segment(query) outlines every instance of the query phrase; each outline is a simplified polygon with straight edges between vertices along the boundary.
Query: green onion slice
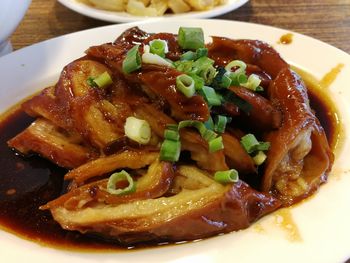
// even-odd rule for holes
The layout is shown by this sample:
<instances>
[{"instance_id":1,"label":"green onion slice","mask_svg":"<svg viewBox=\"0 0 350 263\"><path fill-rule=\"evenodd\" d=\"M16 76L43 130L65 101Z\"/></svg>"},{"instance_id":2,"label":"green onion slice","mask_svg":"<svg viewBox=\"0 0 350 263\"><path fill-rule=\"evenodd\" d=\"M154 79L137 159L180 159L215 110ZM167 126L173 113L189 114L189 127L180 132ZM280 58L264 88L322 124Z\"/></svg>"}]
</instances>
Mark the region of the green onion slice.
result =
<instances>
[{"instance_id":1,"label":"green onion slice","mask_svg":"<svg viewBox=\"0 0 350 263\"><path fill-rule=\"evenodd\" d=\"M204 85L204 79L203 79L197 75L192 73L187 74L194 80L195 91L196 89L197 91L202 89Z\"/></svg>"},{"instance_id":2,"label":"green onion slice","mask_svg":"<svg viewBox=\"0 0 350 263\"><path fill-rule=\"evenodd\" d=\"M243 61L239 60L235 60L233 61L232 61L225 66L225 70L229 72L233 72L238 74L239 73L245 73L246 68L247 66Z\"/></svg>"},{"instance_id":3,"label":"green onion slice","mask_svg":"<svg viewBox=\"0 0 350 263\"><path fill-rule=\"evenodd\" d=\"M181 55L180 60L183 61L191 61L191 60L193 61L197 59L197 55L196 52L190 51L189 51L185 52L185 53Z\"/></svg>"},{"instance_id":4,"label":"green onion slice","mask_svg":"<svg viewBox=\"0 0 350 263\"><path fill-rule=\"evenodd\" d=\"M164 132L164 138L168 140L179 141L180 139L180 138L178 130L168 129L167 128Z\"/></svg>"},{"instance_id":5,"label":"green onion slice","mask_svg":"<svg viewBox=\"0 0 350 263\"><path fill-rule=\"evenodd\" d=\"M259 151L256 155L252 157L252 158L254 162L257 166L261 165L265 161L267 157L265 153L263 151Z\"/></svg>"},{"instance_id":6,"label":"green onion slice","mask_svg":"<svg viewBox=\"0 0 350 263\"><path fill-rule=\"evenodd\" d=\"M224 184L238 182L239 178L237 170L233 169L225 171L217 171L214 175L214 180L222 184Z\"/></svg>"},{"instance_id":7,"label":"green onion slice","mask_svg":"<svg viewBox=\"0 0 350 263\"><path fill-rule=\"evenodd\" d=\"M268 142L259 142L253 134L247 134L241 138L241 143L244 149L250 154L256 151L265 151L269 149L270 145L270 143Z\"/></svg>"},{"instance_id":8,"label":"green onion slice","mask_svg":"<svg viewBox=\"0 0 350 263\"><path fill-rule=\"evenodd\" d=\"M160 160L165 161L175 162L179 160L181 149L181 145L180 141L177 141L165 139L162 144L161 146L160 153Z\"/></svg>"},{"instance_id":9,"label":"green onion slice","mask_svg":"<svg viewBox=\"0 0 350 263\"><path fill-rule=\"evenodd\" d=\"M207 85L211 84L215 77L217 73L215 68L211 65L209 65L201 70L200 75L203 79L205 84Z\"/></svg>"},{"instance_id":10,"label":"green onion slice","mask_svg":"<svg viewBox=\"0 0 350 263\"><path fill-rule=\"evenodd\" d=\"M219 150L225 149L224 148L223 140L221 136L219 136L213 139L208 142L209 147L209 151L210 153L215 152Z\"/></svg>"},{"instance_id":11,"label":"green onion slice","mask_svg":"<svg viewBox=\"0 0 350 263\"><path fill-rule=\"evenodd\" d=\"M212 87L207 86L203 86L201 90L201 93L207 102L209 106L220 106L221 104L221 99L220 97L215 91Z\"/></svg>"},{"instance_id":12,"label":"green onion slice","mask_svg":"<svg viewBox=\"0 0 350 263\"><path fill-rule=\"evenodd\" d=\"M246 151L246 152L250 154L251 153L255 151L257 146L259 145L259 143L255 136L252 134L246 134L246 135L242 137L240 141L241 143L241 144Z\"/></svg>"},{"instance_id":13,"label":"green onion slice","mask_svg":"<svg viewBox=\"0 0 350 263\"><path fill-rule=\"evenodd\" d=\"M139 51L139 45L136 45L128 51L126 57L123 61L122 67L123 71L123 72L128 74L140 68L141 68L141 57Z\"/></svg>"},{"instance_id":14,"label":"green onion slice","mask_svg":"<svg viewBox=\"0 0 350 263\"><path fill-rule=\"evenodd\" d=\"M136 191L136 184L133 180L133 179L126 171L122 170L122 171L115 173L114 173L109 177L107 185L107 192L111 194L120 195L122 195L132 193ZM124 181L127 180L129 184L127 187L119 189L116 188L116 184L121 181Z\"/></svg>"},{"instance_id":15,"label":"green onion slice","mask_svg":"<svg viewBox=\"0 0 350 263\"><path fill-rule=\"evenodd\" d=\"M208 55L208 49L206 48L199 48L197 49L195 55L196 53L196 58L205 57Z\"/></svg>"},{"instance_id":16,"label":"green onion slice","mask_svg":"<svg viewBox=\"0 0 350 263\"><path fill-rule=\"evenodd\" d=\"M181 74L183 75L179 75L176 79L176 85L177 89L181 91L187 98L189 98L193 96L195 92L195 82L192 77L189 76L185 74Z\"/></svg>"},{"instance_id":17,"label":"green onion slice","mask_svg":"<svg viewBox=\"0 0 350 263\"><path fill-rule=\"evenodd\" d=\"M246 87L246 88L251 90L256 91L259 86L261 82L261 80L257 75L253 74L251 74L245 83L241 83L240 82L241 86Z\"/></svg>"},{"instance_id":18,"label":"green onion slice","mask_svg":"<svg viewBox=\"0 0 350 263\"><path fill-rule=\"evenodd\" d=\"M165 54L169 52L168 47L167 41L159 39L156 39L149 42L150 49L150 53L152 53L158 55L162 57L165 57Z\"/></svg>"},{"instance_id":19,"label":"green onion slice","mask_svg":"<svg viewBox=\"0 0 350 263\"><path fill-rule=\"evenodd\" d=\"M125 135L132 140L133 140L141 144L146 144L150 141L151 135L151 130L150 126L146 120L139 119L134 117L128 117L126 120L124 127Z\"/></svg>"},{"instance_id":20,"label":"green onion slice","mask_svg":"<svg viewBox=\"0 0 350 263\"><path fill-rule=\"evenodd\" d=\"M229 118L225 116L221 115L217 115L216 118L215 127L214 125L214 130L219 133L224 133L226 128L227 123L229 122Z\"/></svg>"},{"instance_id":21,"label":"green onion slice","mask_svg":"<svg viewBox=\"0 0 350 263\"><path fill-rule=\"evenodd\" d=\"M178 42L179 46L183 49L190 49L195 50L199 48L203 48L204 46L204 34L202 29L201 28L181 27L180 26L178 33Z\"/></svg>"},{"instance_id":22,"label":"green onion slice","mask_svg":"<svg viewBox=\"0 0 350 263\"><path fill-rule=\"evenodd\" d=\"M94 81L92 82L96 83L97 86L101 88L108 86L113 83L113 81L111 77L107 71L106 71L100 75L92 80Z\"/></svg>"}]
</instances>

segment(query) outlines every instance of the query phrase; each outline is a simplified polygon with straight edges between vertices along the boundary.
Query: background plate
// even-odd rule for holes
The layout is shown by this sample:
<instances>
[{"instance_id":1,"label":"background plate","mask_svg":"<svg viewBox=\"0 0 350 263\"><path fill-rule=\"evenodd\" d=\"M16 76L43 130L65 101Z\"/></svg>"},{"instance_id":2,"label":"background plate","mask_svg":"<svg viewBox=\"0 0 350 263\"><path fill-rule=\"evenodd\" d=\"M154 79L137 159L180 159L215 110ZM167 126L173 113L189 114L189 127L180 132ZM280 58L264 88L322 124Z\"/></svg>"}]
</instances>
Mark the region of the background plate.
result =
<instances>
[{"instance_id":1,"label":"background plate","mask_svg":"<svg viewBox=\"0 0 350 263\"><path fill-rule=\"evenodd\" d=\"M189 12L181 14L167 14L163 16L158 18L137 16L132 15L125 12L116 12L97 9L87 5L80 3L75 0L57 0L62 4L71 9L81 14L94 18L106 21L113 22L126 22L143 21L146 19L159 19L176 18L180 19L185 18L206 18L218 16L222 14L227 13L233 10L238 8L250 0L228 0L226 5L219 6L207 11L197 11Z\"/></svg>"},{"instance_id":2,"label":"background plate","mask_svg":"<svg viewBox=\"0 0 350 263\"><path fill-rule=\"evenodd\" d=\"M20 50L0 58L0 113L25 97L55 82L63 66L82 55L89 46L112 41L123 31L133 25L139 25L141 29L151 32L177 32L179 26L201 26L207 35L217 35L235 38L259 39L267 42L274 46L288 62L313 74L316 78L320 79L340 62L345 66L328 90L336 102L340 112L340 120L343 124L345 141L337 157L328 183L322 186L319 192L313 197L289 210L301 237L301 241L290 239L291 232L279 227L276 221L283 219L278 212L265 217L256 224L245 230L186 244L123 252L109 253L85 253L58 250L25 240L4 231L0 231L0 253L2 262L47 262L48 258L52 262L127 262L131 263L148 262L202 262L281 262L288 263L303 262L328 263L344 262L350 255L350 175L350 163L348 159L350 152L350 116L348 104L350 100L350 56L342 51L322 42L293 32L293 42L289 45L276 44L280 37L288 31L255 24L217 20L192 20L165 20L161 23L149 22L115 25L83 31L43 42Z\"/></svg>"}]
</instances>

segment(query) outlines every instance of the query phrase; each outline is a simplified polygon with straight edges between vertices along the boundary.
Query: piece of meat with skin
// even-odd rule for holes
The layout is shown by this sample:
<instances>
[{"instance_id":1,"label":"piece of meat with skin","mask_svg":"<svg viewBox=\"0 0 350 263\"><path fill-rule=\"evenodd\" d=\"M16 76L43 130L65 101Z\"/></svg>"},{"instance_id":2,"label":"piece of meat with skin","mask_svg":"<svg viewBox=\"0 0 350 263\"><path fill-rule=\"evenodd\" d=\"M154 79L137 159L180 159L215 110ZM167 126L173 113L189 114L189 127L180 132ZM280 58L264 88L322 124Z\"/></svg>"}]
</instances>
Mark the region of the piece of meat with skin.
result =
<instances>
[{"instance_id":1,"label":"piece of meat with skin","mask_svg":"<svg viewBox=\"0 0 350 263\"><path fill-rule=\"evenodd\" d=\"M49 209L54 209L58 207L64 207L64 208L72 211L82 209L89 206L102 204L107 205L113 205L125 203L138 200L142 200L159 197L165 194L168 190L173 180L174 174L172 163L160 161L157 159L146 165L149 165L147 172L135 181L137 187L135 192L125 195L118 195L112 194L107 191L107 185L108 179L101 179L76 188L74 188L65 194L41 207L42 210ZM136 166L130 165L130 169ZM141 164L138 166L147 166Z\"/></svg>"},{"instance_id":2,"label":"piece of meat with skin","mask_svg":"<svg viewBox=\"0 0 350 263\"><path fill-rule=\"evenodd\" d=\"M126 245L147 241L173 241L192 240L246 228L253 222L262 216L275 210L280 206L280 202L270 195L257 192L241 181L230 185L224 186L215 182L203 172L195 172L191 169L199 169L185 167L185 172L181 166L178 171L184 176L192 176L191 180L201 181L199 189L184 189L178 194L168 197L134 201L129 203L106 207L102 206L88 207L83 209L71 211L61 207L51 209L52 214L64 229L98 234L106 237L115 239Z\"/></svg>"},{"instance_id":3,"label":"piece of meat with skin","mask_svg":"<svg viewBox=\"0 0 350 263\"><path fill-rule=\"evenodd\" d=\"M273 79L277 76L280 71L285 68L289 68L289 65L284 61L276 50L266 43L261 41L255 40L235 40L227 38L221 37L212 37L212 42L207 45L208 51L208 56L215 60L217 64L224 66L233 60L241 60L248 64L256 65L263 71L267 73Z\"/></svg>"},{"instance_id":4,"label":"piece of meat with skin","mask_svg":"<svg viewBox=\"0 0 350 263\"><path fill-rule=\"evenodd\" d=\"M81 137L72 133L67 132L51 123L50 121L40 118L35 121L27 128L9 141L8 142L9 147L13 148L25 155L32 153L37 153L43 157L48 159L59 166L71 169L77 167L90 160L97 157L98 153L94 149L82 145Z\"/></svg>"},{"instance_id":5,"label":"piece of meat with skin","mask_svg":"<svg viewBox=\"0 0 350 263\"><path fill-rule=\"evenodd\" d=\"M255 92L243 87L232 86L228 89L236 94L240 98L247 102L252 106L251 110L247 113L242 112L239 119L240 123L245 123L246 126L261 132L279 128L281 124L282 118L281 112L279 111L277 107L273 106L270 101Z\"/></svg>"},{"instance_id":6,"label":"piece of meat with skin","mask_svg":"<svg viewBox=\"0 0 350 263\"><path fill-rule=\"evenodd\" d=\"M333 155L328 144L324 131L310 107L306 87L300 78L293 72L289 69L284 69L271 83L268 95L273 104L277 106L282 112L283 119L281 127L277 130L272 131L266 134L265 140L270 142L271 146L267 154L266 166L262 184L262 190L266 192L271 191L287 205L294 203L304 198L313 192L326 180L327 174L333 162Z\"/></svg>"}]
</instances>

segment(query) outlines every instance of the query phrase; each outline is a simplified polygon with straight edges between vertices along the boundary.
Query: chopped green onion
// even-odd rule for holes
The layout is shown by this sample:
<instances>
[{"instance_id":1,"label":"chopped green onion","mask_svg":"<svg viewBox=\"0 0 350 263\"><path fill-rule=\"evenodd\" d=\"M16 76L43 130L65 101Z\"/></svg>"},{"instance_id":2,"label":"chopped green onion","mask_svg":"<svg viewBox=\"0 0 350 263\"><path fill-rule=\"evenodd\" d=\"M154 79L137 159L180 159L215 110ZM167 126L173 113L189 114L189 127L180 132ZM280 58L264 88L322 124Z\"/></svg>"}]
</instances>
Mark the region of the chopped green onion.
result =
<instances>
[{"instance_id":1,"label":"chopped green onion","mask_svg":"<svg viewBox=\"0 0 350 263\"><path fill-rule=\"evenodd\" d=\"M167 129L172 130L178 131L178 129L179 129L177 124L167 124L166 127Z\"/></svg>"},{"instance_id":2,"label":"chopped green onion","mask_svg":"<svg viewBox=\"0 0 350 263\"><path fill-rule=\"evenodd\" d=\"M179 46L183 49L190 49L195 50L199 48L203 48L204 46L204 34L202 29L200 28L180 27L178 33L178 42Z\"/></svg>"},{"instance_id":3,"label":"chopped green onion","mask_svg":"<svg viewBox=\"0 0 350 263\"><path fill-rule=\"evenodd\" d=\"M164 138L167 140L179 141L180 139L180 138L178 130L168 129L167 128L164 132Z\"/></svg>"},{"instance_id":4,"label":"chopped green onion","mask_svg":"<svg viewBox=\"0 0 350 263\"><path fill-rule=\"evenodd\" d=\"M260 151L252 158L254 162L257 166L261 165L265 161L267 157L265 153L262 151Z\"/></svg>"},{"instance_id":5,"label":"chopped green onion","mask_svg":"<svg viewBox=\"0 0 350 263\"><path fill-rule=\"evenodd\" d=\"M215 152L219 150L225 149L224 148L223 140L221 136L219 136L213 139L208 142L209 147L209 151L210 153Z\"/></svg>"},{"instance_id":6,"label":"chopped green onion","mask_svg":"<svg viewBox=\"0 0 350 263\"><path fill-rule=\"evenodd\" d=\"M161 146L160 153L160 160L174 162L178 161L180 156L181 149L181 145L180 141L166 140L168 139L164 140Z\"/></svg>"},{"instance_id":7,"label":"chopped green onion","mask_svg":"<svg viewBox=\"0 0 350 263\"><path fill-rule=\"evenodd\" d=\"M181 74L183 75L179 75L176 79L176 85L177 89L181 91L187 98L189 98L193 96L195 92L195 82L192 77L189 76L185 74Z\"/></svg>"},{"instance_id":8,"label":"chopped green onion","mask_svg":"<svg viewBox=\"0 0 350 263\"><path fill-rule=\"evenodd\" d=\"M196 72L194 73L199 73L203 70L204 70L209 67L213 65L215 61L207 57L200 57L193 63L193 67Z\"/></svg>"},{"instance_id":9,"label":"chopped green onion","mask_svg":"<svg viewBox=\"0 0 350 263\"><path fill-rule=\"evenodd\" d=\"M94 81L94 77L90 77L92 76L88 77L87 82L87 84L91 87L97 87L97 85Z\"/></svg>"},{"instance_id":10,"label":"chopped green onion","mask_svg":"<svg viewBox=\"0 0 350 263\"><path fill-rule=\"evenodd\" d=\"M192 73L187 74L191 77L192 77L192 78L194 81L195 90L197 90L197 91L202 89L204 85L204 79L203 79L197 75Z\"/></svg>"},{"instance_id":11,"label":"chopped green onion","mask_svg":"<svg viewBox=\"0 0 350 263\"><path fill-rule=\"evenodd\" d=\"M258 92L263 92L264 90L265 89L261 86L258 86L255 91Z\"/></svg>"},{"instance_id":12,"label":"chopped green onion","mask_svg":"<svg viewBox=\"0 0 350 263\"><path fill-rule=\"evenodd\" d=\"M256 150L259 151L267 151L270 147L270 142L259 142L259 145L256 146Z\"/></svg>"},{"instance_id":13,"label":"chopped green onion","mask_svg":"<svg viewBox=\"0 0 350 263\"><path fill-rule=\"evenodd\" d=\"M205 127L210 130L214 130L215 124L214 126L214 122L211 116L209 116L208 120L204 123Z\"/></svg>"},{"instance_id":14,"label":"chopped green onion","mask_svg":"<svg viewBox=\"0 0 350 263\"><path fill-rule=\"evenodd\" d=\"M229 72L233 72L238 74L239 73L245 73L245 72L247 65L243 61L239 60L235 60L233 61L232 61L225 66L225 70ZM233 70L231 69L236 68Z\"/></svg>"},{"instance_id":15,"label":"chopped green onion","mask_svg":"<svg viewBox=\"0 0 350 263\"><path fill-rule=\"evenodd\" d=\"M230 74L228 74L224 67L218 67L217 69L217 73L211 84L212 87L216 89L227 88L230 86L231 86L231 81Z\"/></svg>"},{"instance_id":16,"label":"chopped green onion","mask_svg":"<svg viewBox=\"0 0 350 263\"><path fill-rule=\"evenodd\" d=\"M215 68L211 65L209 65L209 66L202 69L200 73L201 77L204 79L204 83L207 85L211 84L217 73Z\"/></svg>"},{"instance_id":17,"label":"chopped green onion","mask_svg":"<svg viewBox=\"0 0 350 263\"><path fill-rule=\"evenodd\" d=\"M224 133L227 124L229 119L228 118L228 117L221 115L217 115L216 118L216 122L214 128L215 131L219 133Z\"/></svg>"},{"instance_id":18,"label":"chopped green onion","mask_svg":"<svg viewBox=\"0 0 350 263\"><path fill-rule=\"evenodd\" d=\"M186 120L179 122L178 128L181 129L187 127L193 127L197 129L202 137L207 141L209 141L215 138L216 138L217 134L214 132L206 128L205 124L203 122L192 120Z\"/></svg>"},{"instance_id":19,"label":"chopped green onion","mask_svg":"<svg viewBox=\"0 0 350 263\"><path fill-rule=\"evenodd\" d=\"M101 74L97 77L93 79L93 82L96 83L97 86L101 88L105 87L113 83L113 81L111 77L107 71L105 71L105 72Z\"/></svg>"},{"instance_id":20,"label":"chopped green onion","mask_svg":"<svg viewBox=\"0 0 350 263\"><path fill-rule=\"evenodd\" d=\"M241 83L240 82L241 86L246 87L246 88L251 90L256 91L256 90L259 86L261 82L261 80L257 75L253 74L251 74L248 79L245 83Z\"/></svg>"},{"instance_id":21,"label":"chopped green onion","mask_svg":"<svg viewBox=\"0 0 350 263\"><path fill-rule=\"evenodd\" d=\"M111 194L120 195L122 195L132 193L136 191L136 184L133 180L133 179L126 171L122 170L122 171L115 173L114 173L109 177L107 185L107 192ZM116 184L119 182L124 181L127 180L129 184L127 187L119 189L116 188Z\"/></svg>"},{"instance_id":22,"label":"chopped green onion","mask_svg":"<svg viewBox=\"0 0 350 263\"><path fill-rule=\"evenodd\" d=\"M241 143L245 150L250 154L256 151L267 151L270 147L270 143L268 142L259 142L255 137L253 134L247 134L241 138Z\"/></svg>"},{"instance_id":23,"label":"chopped green onion","mask_svg":"<svg viewBox=\"0 0 350 263\"><path fill-rule=\"evenodd\" d=\"M191 73L193 68L193 63L195 63L191 60L189 61L185 60L182 60L184 61L178 61L174 62L174 65L177 70L185 73Z\"/></svg>"},{"instance_id":24,"label":"chopped green onion","mask_svg":"<svg viewBox=\"0 0 350 263\"><path fill-rule=\"evenodd\" d=\"M206 48L198 48L196 51L196 58L204 57L208 55L208 49Z\"/></svg>"},{"instance_id":25,"label":"chopped green onion","mask_svg":"<svg viewBox=\"0 0 350 263\"><path fill-rule=\"evenodd\" d=\"M143 120L133 117L128 117L126 120L124 127L125 135L132 140L133 140L141 144L146 144L150 141L151 135L151 129L147 121Z\"/></svg>"},{"instance_id":26,"label":"chopped green onion","mask_svg":"<svg viewBox=\"0 0 350 263\"><path fill-rule=\"evenodd\" d=\"M247 134L240 139L241 144L246 151L246 152L250 154L251 153L255 151L257 146L260 144L253 134Z\"/></svg>"},{"instance_id":27,"label":"chopped green onion","mask_svg":"<svg viewBox=\"0 0 350 263\"><path fill-rule=\"evenodd\" d=\"M150 49L150 53L158 55L162 57L165 57L165 54L168 53L168 46L166 40L156 39L149 42Z\"/></svg>"},{"instance_id":28,"label":"chopped green onion","mask_svg":"<svg viewBox=\"0 0 350 263\"><path fill-rule=\"evenodd\" d=\"M222 184L224 184L238 182L239 178L237 170L233 169L225 171L217 171L214 176L214 180Z\"/></svg>"},{"instance_id":29,"label":"chopped green onion","mask_svg":"<svg viewBox=\"0 0 350 263\"><path fill-rule=\"evenodd\" d=\"M220 98L213 88L207 86L203 86L203 89L202 87L201 92L203 96L207 102L209 106L220 106L221 104L221 100Z\"/></svg>"},{"instance_id":30,"label":"chopped green onion","mask_svg":"<svg viewBox=\"0 0 350 263\"><path fill-rule=\"evenodd\" d=\"M202 135L203 139L209 142L210 141L216 138L217 136L217 135L214 131L207 129Z\"/></svg>"},{"instance_id":31,"label":"chopped green onion","mask_svg":"<svg viewBox=\"0 0 350 263\"><path fill-rule=\"evenodd\" d=\"M192 60L193 61L197 59L197 55L196 52L190 51L189 51L185 52L185 53L181 55L180 60L183 61L188 61Z\"/></svg>"},{"instance_id":32,"label":"chopped green onion","mask_svg":"<svg viewBox=\"0 0 350 263\"><path fill-rule=\"evenodd\" d=\"M128 74L140 68L141 68L141 57L139 51L139 45L136 45L128 51L126 57L123 61L122 67L123 71L123 72Z\"/></svg>"},{"instance_id":33,"label":"chopped green onion","mask_svg":"<svg viewBox=\"0 0 350 263\"><path fill-rule=\"evenodd\" d=\"M150 53L150 46L146 45L144 47L144 52L142 55L142 62L148 64L153 64L165 66L170 67L174 67L173 62L156 54Z\"/></svg>"}]
</instances>

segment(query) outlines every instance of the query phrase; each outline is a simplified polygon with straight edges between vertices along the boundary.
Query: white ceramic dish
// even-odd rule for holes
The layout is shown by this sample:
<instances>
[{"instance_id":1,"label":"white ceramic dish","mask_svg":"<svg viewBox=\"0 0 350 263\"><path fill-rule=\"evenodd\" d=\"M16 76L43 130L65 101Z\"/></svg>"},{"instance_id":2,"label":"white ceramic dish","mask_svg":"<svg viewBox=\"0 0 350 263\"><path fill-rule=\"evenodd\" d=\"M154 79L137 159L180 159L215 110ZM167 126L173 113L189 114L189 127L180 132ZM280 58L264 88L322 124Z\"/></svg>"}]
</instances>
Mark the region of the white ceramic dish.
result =
<instances>
[{"instance_id":1,"label":"white ceramic dish","mask_svg":"<svg viewBox=\"0 0 350 263\"><path fill-rule=\"evenodd\" d=\"M138 25L144 30L151 32L177 32L179 26L201 26L207 35L217 35L238 38L260 39L273 45L288 62L313 74L316 78L320 78L331 69L340 63L345 65L329 89L340 110L346 139L335 164L328 183L322 186L319 192L312 198L289 210L300 233L301 240L290 240L286 232L277 225L275 221L282 218L275 214L267 216L248 229L196 242L179 245L132 251L111 253L85 253L58 250L25 240L4 231L0 231L0 252L2 262L24 262L29 259L33 262L100 262L136 262L172 262L176 263L191 262L290 262L341 263L350 257L350 190L350 163L348 159L350 152L350 114L348 104L350 93L348 86L350 79L350 56L332 46L306 36L295 33L292 44L288 45L276 44L282 34L288 33L284 30L255 24L217 20L168 20L161 23L145 22ZM60 37L31 46L0 58L0 77L1 81L0 98L0 113L18 101L46 86L55 82L62 67L69 62L81 56L88 46L111 41L123 31L134 24L122 24L88 30Z\"/></svg>"},{"instance_id":2,"label":"white ceramic dish","mask_svg":"<svg viewBox=\"0 0 350 263\"><path fill-rule=\"evenodd\" d=\"M30 0L1 0L0 3L0 56L4 55L12 51L12 47L10 42L8 39L14 31L22 19L25 14L27 9L32 1Z\"/></svg>"},{"instance_id":3,"label":"white ceramic dish","mask_svg":"<svg viewBox=\"0 0 350 263\"><path fill-rule=\"evenodd\" d=\"M188 18L206 18L218 16L231 11L238 8L250 0L228 0L227 4L219 6L207 11L202 11L190 12L182 14L168 14L161 17L144 17L136 16L129 14L125 12L118 12L108 11L97 9L91 6L86 5L75 0L58 0L60 3L73 10L84 15L94 18L110 22L126 22L143 21L146 19L155 19L160 20L168 18L175 18L179 19Z\"/></svg>"}]
</instances>

